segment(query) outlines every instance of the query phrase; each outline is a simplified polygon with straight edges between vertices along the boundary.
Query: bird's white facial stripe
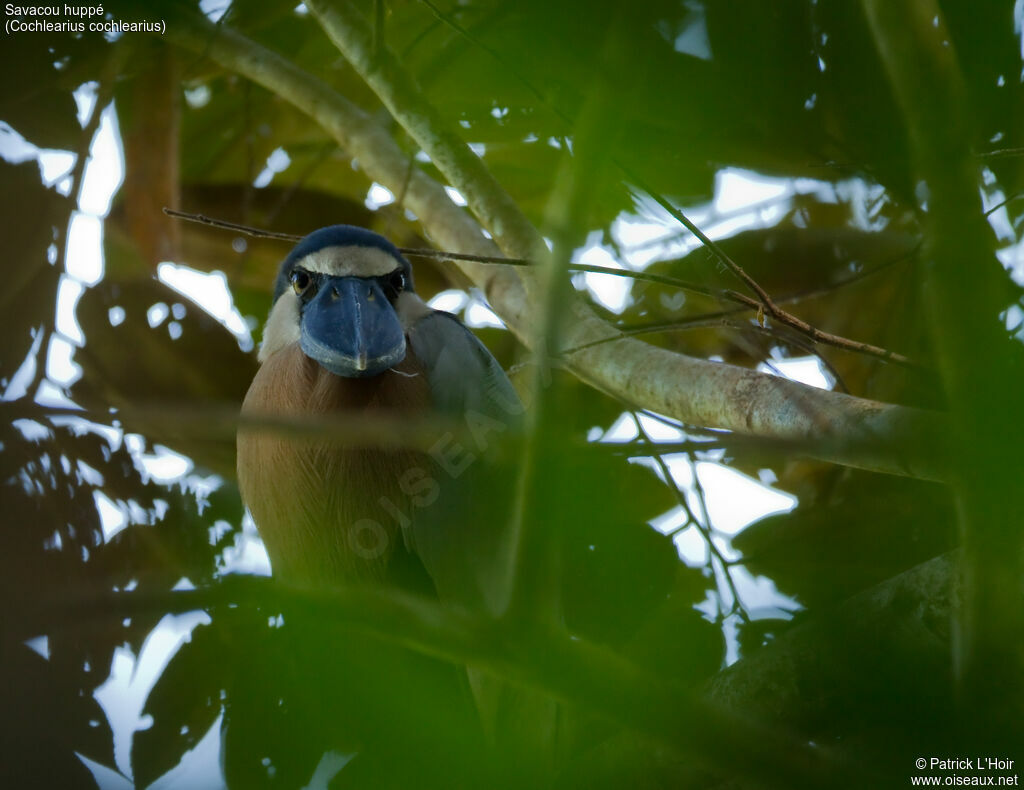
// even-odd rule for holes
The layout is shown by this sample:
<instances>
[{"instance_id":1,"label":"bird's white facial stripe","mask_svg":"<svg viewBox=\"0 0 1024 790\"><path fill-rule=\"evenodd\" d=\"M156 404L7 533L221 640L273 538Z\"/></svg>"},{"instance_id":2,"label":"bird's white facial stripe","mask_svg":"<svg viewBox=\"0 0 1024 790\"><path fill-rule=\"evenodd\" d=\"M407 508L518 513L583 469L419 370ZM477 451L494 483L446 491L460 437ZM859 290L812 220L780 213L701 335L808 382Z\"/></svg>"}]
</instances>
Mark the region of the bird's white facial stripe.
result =
<instances>
[{"instance_id":1,"label":"bird's white facial stripe","mask_svg":"<svg viewBox=\"0 0 1024 790\"><path fill-rule=\"evenodd\" d=\"M391 273L399 267L399 261L380 248L350 245L325 247L314 252L297 261L296 265L308 271L334 276L376 277Z\"/></svg>"},{"instance_id":2,"label":"bird's white facial stripe","mask_svg":"<svg viewBox=\"0 0 1024 790\"><path fill-rule=\"evenodd\" d=\"M299 298L290 288L278 298L271 311L264 329L263 341L258 354L258 360L262 363L273 353L294 343L298 343L301 339L300 328L300 311Z\"/></svg>"}]
</instances>

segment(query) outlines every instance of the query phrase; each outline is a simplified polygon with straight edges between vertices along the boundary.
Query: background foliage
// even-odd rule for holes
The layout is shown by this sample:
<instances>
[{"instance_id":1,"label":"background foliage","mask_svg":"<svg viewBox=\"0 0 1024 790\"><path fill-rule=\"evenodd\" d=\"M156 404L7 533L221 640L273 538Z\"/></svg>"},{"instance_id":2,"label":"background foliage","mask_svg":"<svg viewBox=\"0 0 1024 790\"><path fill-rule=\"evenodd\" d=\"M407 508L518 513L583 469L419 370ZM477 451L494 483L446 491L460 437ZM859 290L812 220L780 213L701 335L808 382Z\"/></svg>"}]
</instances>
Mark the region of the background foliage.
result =
<instances>
[{"instance_id":1,"label":"background foliage","mask_svg":"<svg viewBox=\"0 0 1024 790\"><path fill-rule=\"evenodd\" d=\"M768 784L905 784L917 755L981 753L1019 759L1020 682L999 699L963 695L953 657L959 503L945 485L808 462L790 447L726 441L695 426L676 426L675 462L713 462L756 477L766 468L800 506L757 522L732 540L710 520L701 485L681 485L639 431L629 447L588 442L643 404L622 404L557 370L541 441L542 485L529 516L557 537L561 559L558 583L567 630L597 651L590 687L585 660L530 630L413 655L398 648L404 621L385 616L372 628L332 614L331 600L288 595L235 572L248 539L234 476L233 415L256 368L253 350L153 274L162 260L225 273L238 311L259 325L285 245L169 220L163 205L299 235L338 221L371 227L405 247L430 247L417 220L397 201L373 206L361 164L287 100L158 37L40 34L5 39L0 107L4 138L77 155L66 179L41 180L37 158L4 154L1 198L6 230L0 366L3 630L2 743L5 786L188 785L185 756L210 732L222 732L223 780L233 787L306 785L319 764L332 787L449 786L746 786L753 776ZM583 210L568 230L571 248L602 246L611 260L638 269L622 221L662 225L644 270L699 284L704 294L637 280L622 311L594 302L606 319L670 350L750 367L808 355L810 341L715 296L740 284L653 203L652 194L701 211L708 225L725 220L711 205L724 173L789 178L787 199L715 238L768 292L816 327L909 356L912 368L837 349L816 348L841 390L888 402L944 410L947 398L922 289L932 270L921 250L925 205L903 116L859 3L702 0L359 3L381 43L397 54L449 126L458 130L537 228L548 229L562 170L577 156L590 164ZM1019 392L1020 234L1024 218L1021 11L1011 3L949 0L938 4L964 79L975 168L999 268L966 258L981 280L999 283L1002 343L974 349L992 375L977 385ZM557 757L490 754L467 711L459 708L447 657L474 652L493 671L551 694L566 704ZM253 0L202 11L330 84L394 135L414 167L443 180L301 6ZM103 273L75 303L74 376L53 376L54 338L69 340L55 303L68 286L69 228L100 111L112 101L123 142L125 178L103 223ZM118 745L110 710L94 697L123 656L139 658L157 626L199 610L206 613L155 679L130 743ZM1005 434L970 436L980 455L1009 470L984 491L993 503L1020 499L1005 483L1019 467L1019 414L999 413ZM705 549L705 564L680 562L674 542L646 524L676 506ZM452 263L415 262L420 294L472 288ZM479 333L506 368L531 369L509 332L491 327ZM995 608L986 614L1016 661L1024 644L1018 613ZM737 572L790 596L793 613L736 593ZM165 480L145 464L167 448L189 458L188 472ZM200 13L187 4L123 5L120 18ZM993 574L1017 568L1020 522L1003 518L996 527L1014 549ZM97 102L83 120L72 95L85 84ZM103 507L119 513L119 528L103 528ZM999 663L992 676L1010 677L1020 665ZM171 316L155 323L150 308L160 302ZM209 761L203 783L222 781ZM338 771L340 753L360 755ZM650 699L618 692L650 688Z\"/></svg>"}]
</instances>

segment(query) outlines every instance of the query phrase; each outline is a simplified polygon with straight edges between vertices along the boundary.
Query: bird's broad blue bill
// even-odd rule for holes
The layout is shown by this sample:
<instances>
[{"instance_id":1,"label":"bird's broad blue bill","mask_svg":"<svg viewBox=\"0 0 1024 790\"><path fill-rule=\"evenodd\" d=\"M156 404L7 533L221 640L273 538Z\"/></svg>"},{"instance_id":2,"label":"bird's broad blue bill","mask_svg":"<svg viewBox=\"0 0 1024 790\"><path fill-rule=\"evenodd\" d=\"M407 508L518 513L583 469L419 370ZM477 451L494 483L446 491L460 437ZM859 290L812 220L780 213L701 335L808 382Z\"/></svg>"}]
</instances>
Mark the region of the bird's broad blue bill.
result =
<instances>
[{"instance_id":1,"label":"bird's broad blue bill","mask_svg":"<svg viewBox=\"0 0 1024 790\"><path fill-rule=\"evenodd\" d=\"M354 277L325 277L315 295L303 308L301 318L301 347L304 353L333 374L344 377L367 377L379 374L401 362L405 358L406 347L404 330L394 309L377 280Z\"/></svg>"}]
</instances>

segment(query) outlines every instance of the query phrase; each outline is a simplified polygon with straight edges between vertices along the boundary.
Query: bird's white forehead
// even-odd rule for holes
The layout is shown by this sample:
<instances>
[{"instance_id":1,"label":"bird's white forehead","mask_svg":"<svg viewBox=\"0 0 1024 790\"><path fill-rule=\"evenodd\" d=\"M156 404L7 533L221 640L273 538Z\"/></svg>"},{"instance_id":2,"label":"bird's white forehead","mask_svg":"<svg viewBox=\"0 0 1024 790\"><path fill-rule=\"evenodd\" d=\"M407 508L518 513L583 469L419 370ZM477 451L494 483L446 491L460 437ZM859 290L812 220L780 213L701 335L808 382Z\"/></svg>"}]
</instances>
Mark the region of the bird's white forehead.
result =
<instances>
[{"instance_id":1,"label":"bird's white forehead","mask_svg":"<svg viewBox=\"0 0 1024 790\"><path fill-rule=\"evenodd\" d=\"M400 265L400 261L382 249L371 247L350 245L325 247L315 251L296 261L296 265L308 271L334 276L376 277L388 274L396 270Z\"/></svg>"}]
</instances>

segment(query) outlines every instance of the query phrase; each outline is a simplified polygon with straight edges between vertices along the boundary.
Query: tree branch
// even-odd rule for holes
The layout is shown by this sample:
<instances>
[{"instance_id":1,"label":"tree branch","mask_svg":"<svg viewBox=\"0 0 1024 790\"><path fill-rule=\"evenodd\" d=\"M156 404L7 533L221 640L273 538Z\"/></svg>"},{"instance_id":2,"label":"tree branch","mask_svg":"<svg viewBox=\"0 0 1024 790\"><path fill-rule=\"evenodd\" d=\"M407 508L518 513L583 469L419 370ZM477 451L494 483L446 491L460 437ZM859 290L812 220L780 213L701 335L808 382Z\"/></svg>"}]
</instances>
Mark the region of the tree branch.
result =
<instances>
[{"instance_id":1,"label":"tree branch","mask_svg":"<svg viewBox=\"0 0 1024 790\"><path fill-rule=\"evenodd\" d=\"M1007 307L1006 274L994 254L994 235L982 212L979 168L971 149L973 116L951 35L935 0L862 0L874 39L903 113L911 144L924 216L926 275L922 284L941 372L949 398L954 456L953 474L964 546L963 604L959 614L960 637L954 662L963 683L963 701L975 724L992 732L1017 725L1024 702L1024 608L1021 604L1021 579L1024 572L1020 527L1024 514L1020 498L1006 493L1019 489L1020 465L1007 451L1024 442L1024 430L1019 419L1020 347L1004 333L1000 313Z\"/></svg>"},{"instance_id":2,"label":"tree branch","mask_svg":"<svg viewBox=\"0 0 1024 790\"><path fill-rule=\"evenodd\" d=\"M949 674L950 617L959 598L956 584L960 553L951 553L928 561L851 598L837 608L791 628L774 641L712 677L705 689L707 696L733 710L753 713L764 720L790 724L794 722L830 722L862 698L879 698L874 684L889 682L895 667L917 668L913 675L899 678L895 685L927 699L937 695L932 684L936 675ZM851 686L851 678L862 679L863 685ZM802 734L814 738L813 730Z\"/></svg>"},{"instance_id":3,"label":"tree branch","mask_svg":"<svg viewBox=\"0 0 1024 790\"><path fill-rule=\"evenodd\" d=\"M573 372L596 388L624 400L692 424L713 426L752 435L798 441L813 440L816 458L868 469L931 479L942 479L945 462L939 441L946 430L941 415L833 393L748 370L689 357L650 346L628 337L573 353L568 361ZM227 69L242 74L295 105L323 126L365 169L369 178L396 190L409 178L406 204L440 246L477 255L495 255L499 252L469 215L453 204L442 187L418 169L409 177L407 157L382 128L334 90L285 59L226 28L215 26L199 15L168 6L167 36L179 45L203 53ZM457 139L431 131L421 100L413 93L395 111L446 176L486 221L508 256L535 257L537 232L517 218L522 215L489 176L479 176L483 164L472 165L452 149L462 145ZM535 284L530 273L466 261L459 265L484 292L493 307L521 340L528 341L537 303L529 294ZM568 305L564 347L572 347L615 336L618 332L574 298ZM359 68L380 74L378 65L355 58Z\"/></svg>"}]
</instances>

